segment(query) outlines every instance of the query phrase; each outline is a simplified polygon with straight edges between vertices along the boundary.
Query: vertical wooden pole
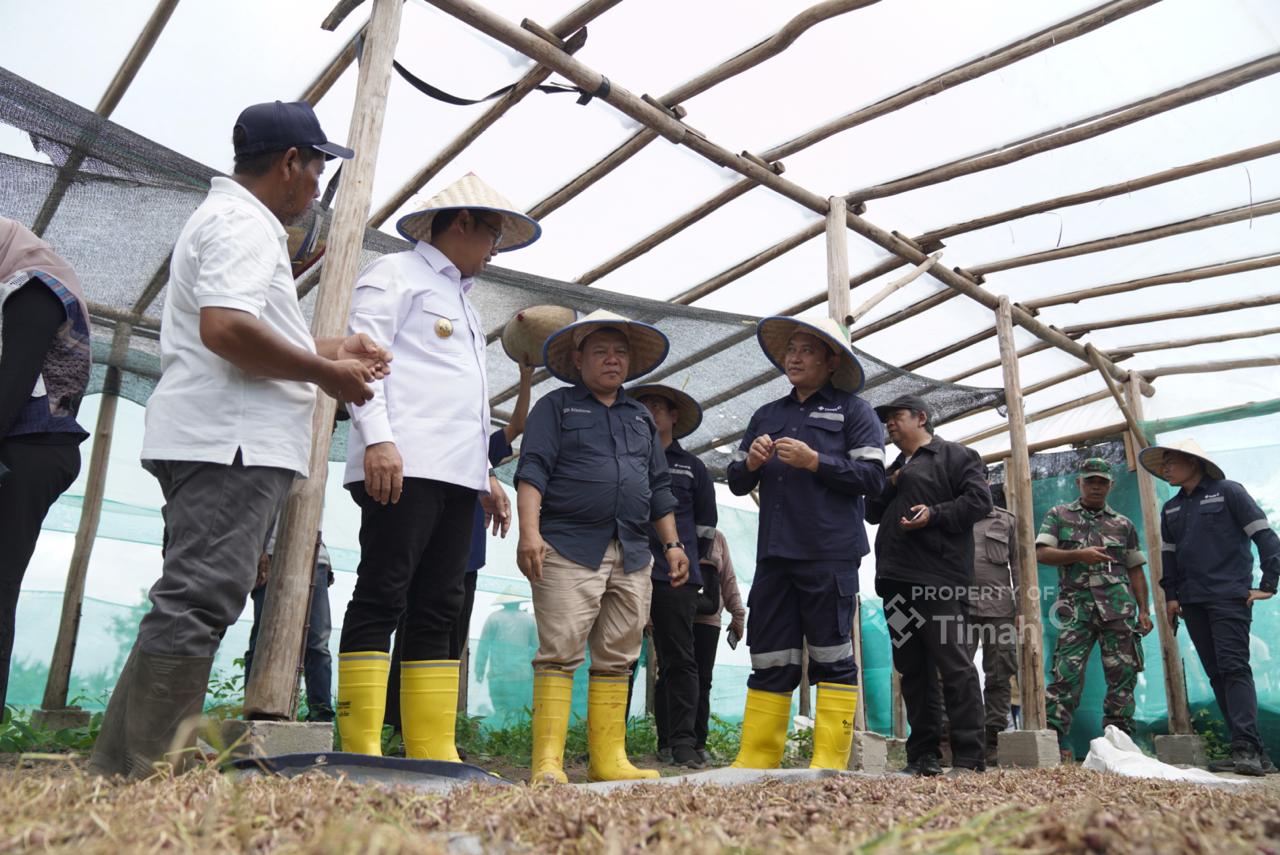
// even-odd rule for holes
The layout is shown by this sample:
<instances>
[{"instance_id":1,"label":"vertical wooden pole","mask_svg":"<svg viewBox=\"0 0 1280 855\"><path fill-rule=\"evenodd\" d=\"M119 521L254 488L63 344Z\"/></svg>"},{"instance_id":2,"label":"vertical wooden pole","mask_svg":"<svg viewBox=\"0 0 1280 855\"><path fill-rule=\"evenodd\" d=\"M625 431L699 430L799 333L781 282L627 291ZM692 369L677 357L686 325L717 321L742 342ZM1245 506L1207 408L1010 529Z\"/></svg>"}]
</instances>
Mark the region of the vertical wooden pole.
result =
<instances>
[{"instance_id":1,"label":"vertical wooden pole","mask_svg":"<svg viewBox=\"0 0 1280 855\"><path fill-rule=\"evenodd\" d=\"M1007 296L1001 296L997 308L997 332L1003 372L1011 449L1006 471L1006 490L1009 494L1010 509L1015 513L1020 564L1023 569L1019 597L1019 612L1022 620L1020 653L1023 726L1024 730L1043 730L1046 720L1042 622L1035 550L1035 524L1025 420L1016 347L1014 342L1011 304Z\"/></svg>"},{"instance_id":2,"label":"vertical wooden pole","mask_svg":"<svg viewBox=\"0 0 1280 855\"><path fill-rule=\"evenodd\" d=\"M309 478L294 486L281 517L253 672L246 690L245 715L247 719L291 719L296 708L300 661L298 639L305 621L306 593L314 568L312 558L320 525L336 401L318 392L313 419ZM355 157L343 170L311 331L318 338L343 334L359 264L386 104L394 53L401 21L401 0L374 0L358 77L348 144L355 150Z\"/></svg>"},{"instance_id":3,"label":"vertical wooden pole","mask_svg":"<svg viewBox=\"0 0 1280 855\"><path fill-rule=\"evenodd\" d=\"M130 324L121 322L116 328L100 401L81 512L65 584L58 630L41 707L45 712L67 708L69 684L77 639L88 567L100 520L122 372L115 366L122 363L126 354L132 329Z\"/></svg>"},{"instance_id":4,"label":"vertical wooden pole","mask_svg":"<svg viewBox=\"0 0 1280 855\"><path fill-rule=\"evenodd\" d=\"M828 199L830 207L827 215L826 226L827 271L828 279L828 308L829 316L841 324L848 325L850 313L850 295L848 265L847 204L844 196L833 196Z\"/></svg>"},{"instance_id":5,"label":"vertical wooden pole","mask_svg":"<svg viewBox=\"0 0 1280 855\"><path fill-rule=\"evenodd\" d=\"M893 736L897 739L906 739L907 729L905 705L902 698L901 691L900 676L895 668L891 668L891 715Z\"/></svg>"},{"instance_id":6,"label":"vertical wooden pole","mask_svg":"<svg viewBox=\"0 0 1280 855\"><path fill-rule=\"evenodd\" d=\"M1176 637L1169 623L1165 606L1166 598L1160 582L1163 575L1159 515L1157 506L1154 478L1139 465L1136 470L1148 563L1149 579L1154 608L1153 618L1160 642L1168 712L1169 731L1173 734L1192 734L1182 660L1180 655ZM1142 396L1137 383L1138 374L1131 372L1125 388L1125 396L1135 419L1142 420Z\"/></svg>"},{"instance_id":7,"label":"vertical wooden pole","mask_svg":"<svg viewBox=\"0 0 1280 855\"><path fill-rule=\"evenodd\" d=\"M653 716L655 711L655 694L658 664L655 645L651 633L645 633L643 640L646 650L645 684L646 688L645 709L646 715Z\"/></svg>"},{"instance_id":8,"label":"vertical wooden pole","mask_svg":"<svg viewBox=\"0 0 1280 855\"><path fill-rule=\"evenodd\" d=\"M863 675L863 653L862 646L861 613L862 608L860 594L855 599L855 615L851 635L854 654L859 683L863 688L856 707L854 726L855 730L866 730L866 705L865 682Z\"/></svg>"}]
</instances>

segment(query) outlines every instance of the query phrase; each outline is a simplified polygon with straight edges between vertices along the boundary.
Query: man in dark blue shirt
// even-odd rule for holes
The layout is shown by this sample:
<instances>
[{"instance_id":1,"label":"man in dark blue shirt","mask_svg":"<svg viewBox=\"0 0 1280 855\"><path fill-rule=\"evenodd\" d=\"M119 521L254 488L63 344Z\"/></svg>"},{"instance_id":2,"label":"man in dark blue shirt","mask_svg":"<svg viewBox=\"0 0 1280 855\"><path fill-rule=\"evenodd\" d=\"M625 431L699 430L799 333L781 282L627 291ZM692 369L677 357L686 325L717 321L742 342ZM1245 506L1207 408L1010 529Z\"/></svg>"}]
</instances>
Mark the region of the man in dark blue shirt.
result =
<instances>
[{"instance_id":1,"label":"man in dark blue shirt","mask_svg":"<svg viewBox=\"0 0 1280 855\"><path fill-rule=\"evenodd\" d=\"M1209 767L1214 770L1259 776L1269 764L1265 757L1257 723L1257 697L1250 664L1250 630L1253 602L1274 597L1280 577L1280 541L1263 512L1241 484L1226 479L1223 472L1192 439L1169 445L1144 448L1139 457L1144 468L1181 490L1164 505L1161 517L1163 579L1168 618L1175 627L1178 615L1182 615L1231 734L1231 761ZM1254 588L1251 540L1258 550L1262 572L1260 584Z\"/></svg>"},{"instance_id":2,"label":"man in dark blue shirt","mask_svg":"<svg viewBox=\"0 0 1280 855\"><path fill-rule=\"evenodd\" d=\"M667 338L655 328L600 310L552 334L544 348L546 368L556 377L574 385L550 392L537 402L529 417L516 476L519 529L517 563L531 585L540 646L534 660L533 779L564 782L563 757L574 671L583 663L585 644L590 643L592 660L588 702L589 778L595 780L657 778L657 771L635 769L625 754L625 725L629 667L638 657L651 597L649 524L659 533L673 586L683 585L689 574L688 559L677 533L670 479L656 427L647 410L621 389L624 382L654 370L667 355Z\"/></svg>"},{"instance_id":3,"label":"man in dark blue shirt","mask_svg":"<svg viewBox=\"0 0 1280 855\"><path fill-rule=\"evenodd\" d=\"M810 678L818 685L812 768L847 768L858 693L858 675L851 642L860 560L869 550L864 524L864 495L878 495L884 484L883 431L870 406L857 395L864 376L848 342L848 331L830 319L811 322L775 316L761 320L756 335L765 354L794 386L790 394L755 411L726 475L732 492L742 496L759 487L760 508L756 572L749 596L748 639L752 662L740 749L734 767L776 768L781 760L790 715L791 697L801 678L802 642L808 642Z\"/></svg>"},{"instance_id":4,"label":"man in dark blue shirt","mask_svg":"<svg viewBox=\"0 0 1280 855\"><path fill-rule=\"evenodd\" d=\"M699 602L698 587L706 584L715 571L708 565L700 565L700 557L709 555L718 519L714 486L703 462L680 446L678 439L693 433L702 420L702 409L689 394L663 385L645 385L629 389L629 395L649 409L663 446L676 502L676 526L680 541L685 543L690 564L688 585L672 585L662 543L655 531L650 531L650 545L654 558L652 603L650 613L658 662L658 674L654 689L654 715L657 731L659 759L694 769L706 765L696 749L695 721L699 694L699 674L695 651L693 624ZM712 583L718 588L718 576Z\"/></svg>"}]
</instances>

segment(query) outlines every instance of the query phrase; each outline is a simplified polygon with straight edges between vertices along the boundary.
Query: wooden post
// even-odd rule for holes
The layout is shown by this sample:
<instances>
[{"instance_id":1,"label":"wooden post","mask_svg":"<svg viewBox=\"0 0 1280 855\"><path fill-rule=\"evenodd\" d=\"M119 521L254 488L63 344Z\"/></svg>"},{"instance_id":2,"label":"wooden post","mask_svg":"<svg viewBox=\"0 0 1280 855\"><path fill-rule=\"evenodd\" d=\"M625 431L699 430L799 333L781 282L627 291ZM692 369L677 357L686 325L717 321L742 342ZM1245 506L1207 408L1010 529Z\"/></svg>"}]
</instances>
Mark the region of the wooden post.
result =
<instances>
[{"instance_id":1,"label":"wooden post","mask_svg":"<svg viewBox=\"0 0 1280 855\"><path fill-rule=\"evenodd\" d=\"M658 667L655 644L651 633L644 633L643 642L647 651L645 675L646 694L645 703L646 715L653 716L655 709L655 696L657 672Z\"/></svg>"},{"instance_id":2,"label":"wooden post","mask_svg":"<svg viewBox=\"0 0 1280 855\"><path fill-rule=\"evenodd\" d=\"M307 588L314 569L312 559L321 518L336 401L319 392L311 428L313 437L309 478L294 486L281 517L253 672L246 688L245 718L291 720L296 708L300 660L298 640L306 618ZM374 0L359 74L349 138L356 157L346 166L336 200L334 218L311 330L316 337L338 336L344 331L362 247L395 47L400 27L401 0Z\"/></svg>"},{"instance_id":3,"label":"wooden post","mask_svg":"<svg viewBox=\"0 0 1280 855\"><path fill-rule=\"evenodd\" d=\"M1165 606L1166 598L1160 582L1163 574L1160 529L1154 479L1142 466L1137 466L1137 476L1151 591L1154 602L1153 618L1160 642L1168 712L1168 725L1170 734L1192 734L1183 666L1176 637L1169 623ZM1142 419L1142 399L1132 378L1126 385L1126 397L1135 417Z\"/></svg>"},{"instance_id":4,"label":"wooden post","mask_svg":"<svg viewBox=\"0 0 1280 855\"><path fill-rule=\"evenodd\" d=\"M828 315L842 325L848 325L850 321L850 299L848 265L848 234L846 225L847 203L842 196L833 196L828 199L830 205L826 220L826 237L828 289Z\"/></svg>"},{"instance_id":5,"label":"wooden post","mask_svg":"<svg viewBox=\"0 0 1280 855\"><path fill-rule=\"evenodd\" d=\"M901 692L900 676L895 668L891 668L891 716L893 737L897 739L905 739L907 734L907 727L905 707Z\"/></svg>"},{"instance_id":6,"label":"wooden post","mask_svg":"<svg viewBox=\"0 0 1280 855\"><path fill-rule=\"evenodd\" d=\"M1102 363L1103 356L1092 343L1086 343L1086 350L1091 360L1102 376L1108 391L1120 410L1125 420L1131 435L1140 448L1150 445L1130 406L1126 403L1125 398L1116 382L1107 372ZM1135 377L1131 372L1130 377Z\"/></svg>"},{"instance_id":7,"label":"wooden post","mask_svg":"<svg viewBox=\"0 0 1280 855\"><path fill-rule=\"evenodd\" d=\"M69 683L77 639L88 567L100 520L122 372L117 366L123 363L133 326L120 322L116 327L100 400L81 513L65 584L58 630L41 707L44 712L67 708Z\"/></svg>"},{"instance_id":8,"label":"wooden post","mask_svg":"<svg viewBox=\"0 0 1280 855\"><path fill-rule=\"evenodd\" d=\"M861 628L861 614L862 610L861 595L855 595L855 614L852 627L851 637L859 684L865 686L865 681L863 677L863 636ZM859 731L866 730L866 700L864 688L855 710L855 717L854 728Z\"/></svg>"},{"instance_id":9,"label":"wooden post","mask_svg":"<svg viewBox=\"0 0 1280 855\"><path fill-rule=\"evenodd\" d=\"M1035 548L1035 526L1028 450L1018 364L1013 334L1012 306L1007 296L1000 296L997 308L998 341L1001 356L1012 452L1006 468L1006 492L1011 511L1016 515L1017 541L1022 577L1019 594L1019 613L1021 617L1020 664L1023 724L1023 730L1043 730L1046 720L1042 622Z\"/></svg>"}]
</instances>

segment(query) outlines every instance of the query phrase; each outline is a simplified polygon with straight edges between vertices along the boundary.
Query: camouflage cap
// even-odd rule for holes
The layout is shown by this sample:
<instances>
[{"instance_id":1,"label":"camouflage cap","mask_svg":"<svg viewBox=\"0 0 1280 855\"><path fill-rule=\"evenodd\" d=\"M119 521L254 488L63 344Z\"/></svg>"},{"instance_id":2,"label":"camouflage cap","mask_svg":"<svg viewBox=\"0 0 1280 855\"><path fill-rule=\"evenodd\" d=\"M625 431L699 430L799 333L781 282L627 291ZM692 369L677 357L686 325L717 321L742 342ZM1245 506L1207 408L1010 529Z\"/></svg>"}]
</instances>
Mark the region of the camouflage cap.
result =
<instances>
[{"instance_id":1,"label":"camouflage cap","mask_svg":"<svg viewBox=\"0 0 1280 855\"><path fill-rule=\"evenodd\" d=\"M1110 481L1114 481L1110 464L1105 459L1096 457L1087 459L1081 466L1079 472L1079 477L1083 478L1094 477L1103 477Z\"/></svg>"}]
</instances>

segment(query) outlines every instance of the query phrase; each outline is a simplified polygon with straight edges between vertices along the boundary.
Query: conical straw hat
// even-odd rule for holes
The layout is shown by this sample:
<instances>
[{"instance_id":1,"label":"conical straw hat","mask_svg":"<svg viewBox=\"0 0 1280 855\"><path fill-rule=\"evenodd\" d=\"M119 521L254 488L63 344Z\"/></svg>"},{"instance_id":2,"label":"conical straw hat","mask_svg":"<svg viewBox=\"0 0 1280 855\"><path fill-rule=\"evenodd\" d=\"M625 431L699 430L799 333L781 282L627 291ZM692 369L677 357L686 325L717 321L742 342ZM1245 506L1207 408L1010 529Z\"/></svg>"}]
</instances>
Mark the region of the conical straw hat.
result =
<instances>
[{"instance_id":1,"label":"conical straw hat","mask_svg":"<svg viewBox=\"0 0 1280 855\"><path fill-rule=\"evenodd\" d=\"M680 390L661 384L638 385L627 390L627 394L635 400L648 396L655 396L663 398L676 406L678 414L672 433L673 439L680 439L694 432L700 424L703 418L702 408L692 396Z\"/></svg>"},{"instance_id":2,"label":"conical straw hat","mask_svg":"<svg viewBox=\"0 0 1280 855\"><path fill-rule=\"evenodd\" d=\"M513 204L473 173L469 173L416 207L415 211L400 218L396 225L397 231L408 240L429 242L431 237L431 222L439 211L454 209L474 209L490 211L500 214L503 219L502 237L495 247L495 252L511 251L528 245L540 238L541 228L537 222L518 210Z\"/></svg>"},{"instance_id":3,"label":"conical straw hat","mask_svg":"<svg viewBox=\"0 0 1280 855\"><path fill-rule=\"evenodd\" d=\"M1162 469L1166 453L1173 451L1179 452L1197 458L1202 461L1206 475L1216 480L1222 480L1226 478L1222 468L1211 460L1197 442L1191 439L1187 439L1162 446L1152 446L1142 450L1139 454L1139 461L1151 474L1163 480L1163 474Z\"/></svg>"},{"instance_id":4,"label":"conical straw hat","mask_svg":"<svg viewBox=\"0 0 1280 855\"><path fill-rule=\"evenodd\" d=\"M548 338L555 331L575 321L576 313L573 309L555 305L537 305L518 311L504 326L501 338L502 347L510 359L519 363L539 367L543 365L543 349Z\"/></svg>"},{"instance_id":5,"label":"conical straw hat","mask_svg":"<svg viewBox=\"0 0 1280 855\"><path fill-rule=\"evenodd\" d=\"M625 380L629 381L652 371L662 363L669 349L669 342L663 333L651 325L631 320L601 308L558 330L549 337L544 347L544 364L551 374L564 382L578 383L582 376L573 363L572 354L589 334L604 328L615 329L627 336L630 346L629 372Z\"/></svg>"},{"instance_id":6,"label":"conical straw hat","mask_svg":"<svg viewBox=\"0 0 1280 855\"><path fill-rule=\"evenodd\" d=\"M832 385L844 391L856 393L862 388L865 379L863 371L850 345L848 332L842 325L829 318L807 320L781 316L763 318L757 326L757 338L764 353L775 366L785 374L784 365L785 351L792 336L798 332L814 335L828 344L840 357L840 363L832 378Z\"/></svg>"}]
</instances>

